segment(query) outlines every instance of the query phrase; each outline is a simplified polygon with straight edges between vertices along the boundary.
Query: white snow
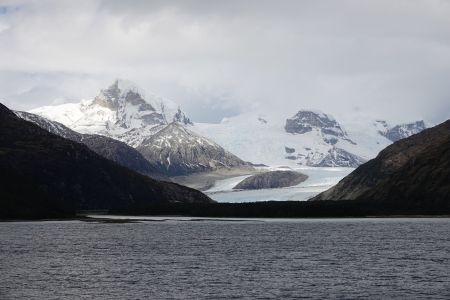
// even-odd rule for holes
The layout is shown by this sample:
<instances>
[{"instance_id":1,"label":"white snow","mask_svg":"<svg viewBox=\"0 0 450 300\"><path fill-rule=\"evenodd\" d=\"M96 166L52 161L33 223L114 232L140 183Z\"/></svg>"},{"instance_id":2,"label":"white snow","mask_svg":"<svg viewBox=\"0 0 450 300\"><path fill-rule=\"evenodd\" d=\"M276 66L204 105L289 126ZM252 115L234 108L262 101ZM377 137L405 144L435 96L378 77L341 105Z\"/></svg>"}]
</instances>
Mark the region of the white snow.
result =
<instances>
[{"instance_id":1,"label":"white snow","mask_svg":"<svg viewBox=\"0 0 450 300\"><path fill-rule=\"evenodd\" d=\"M318 163L334 147L323 140L323 135L318 128L303 134L292 134L284 131L286 117L278 118L274 116L265 116L266 123L259 121L260 113L246 113L223 121L219 124L197 123L190 129L213 140L226 149L244 160L274 166L287 165L295 167L300 163L306 164L307 161ZM366 159L370 159L376 156L379 151L391 143L391 142L379 134L376 127L368 120L357 124L347 123L338 121L347 132L349 138L357 144L355 145L344 139L339 139L335 146ZM295 160L285 159L290 155L296 156L304 154L303 158ZM291 154L286 152L285 147L294 148L295 152Z\"/></svg>"},{"instance_id":2,"label":"white snow","mask_svg":"<svg viewBox=\"0 0 450 300\"><path fill-rule=\"evenodd\" d=\"M97 104L94 99L84 100L78 103L70 103L52 106L46 106L30 110L30 112L61 123L74 130L81 133L98 134L112 137L122 141L135 148L146 139L162 129L161 125L166 125L174 120L174 116L178 112L185 116L184 112L172 101L156 95L147 93L133 83L125 80L118 80L118 86L120 90L120 94L119 99L110 99L113 100L118 100L120 104L118 108L114 109ZM142 110L140 106L130 103L124 100L129 90L139 94L144 100L154 108L154 110ZM155 123L151 124L143 121L150 116L155 118ZM101 99L108 99L102 90L98 96Z\"/></svg>"}]
</instances>

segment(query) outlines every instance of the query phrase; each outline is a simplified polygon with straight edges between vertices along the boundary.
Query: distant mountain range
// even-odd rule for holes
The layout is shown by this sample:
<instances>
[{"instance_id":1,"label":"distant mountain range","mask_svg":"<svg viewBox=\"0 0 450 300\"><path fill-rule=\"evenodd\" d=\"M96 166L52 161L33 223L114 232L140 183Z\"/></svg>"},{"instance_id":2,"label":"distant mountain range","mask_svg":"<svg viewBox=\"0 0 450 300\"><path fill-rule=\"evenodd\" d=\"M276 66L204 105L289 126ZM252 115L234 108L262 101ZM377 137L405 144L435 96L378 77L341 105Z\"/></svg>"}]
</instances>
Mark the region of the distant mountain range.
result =
<instances>
[{"instance_id":1,"label":"distant mountain range","mask_svg":"<svg viewBox=\"0 0 450 300\"><path fill-rule=\"evenodd\" d=\"M100 135L112 138L123 142L139 151L157 171L166 176L184 175L197 172L214 170L218 168L229 168L247 166L249 161L255 164L324 167L356 167L377 155L380 150L393 142L424 130L426 124L422 121L390 126L386 121L365 119L357 123L348 122L340 123L331 116L321 112L306 110L300 110L291 117L279 117L248 113L224 120L221 124L194 123L180 107L170 100L153 95L149 95L132 83L117 79L111 86L102 90L94 99L73 103L37 108L30 112L60 123L79 133Z\"/></svg>"},{"instance_id":2,"label":"distant mountain range","mask_svg":"<svg viewBox=\"0 0 450 300\"><path fill-rule=\"evenodd\" d=\"M67 138L60 137L34 124L39 121L29 122L20 118L6 107L0 104L0 171L2 175L0 194L0 218L16 217L51 216L71 215L80 210L110 210L143 209L155 204L184 203L209 203L214 202L202 193L195 190L172 183L157 181L126 168L98 154L76 140L78 135L69 131L64 131ZM64 128L57 128L58 124L46 124L57 126L51 130L58 131L61 136ZM81 139L97 139L93 136L81 136ZM102 151L109 151L110 144ZM113 149L117 142L113 141ZM94 144L98 145L97 140Z\"/></svg>"},{"instance_id":3,"label":"distant mountain range","mask_svg":"<svg viewBox=\"0 0 450 300\"><path fill-rule=\"evenodd\" d=\"M271 115L248 113L224 120L219 124L196 123L191 128L198 133L214 140L246 161L261 162L270 165L277 165L323 167L356 167L376 156L378 152L396 140L407 137L426 129L423 121L416 122L409 124L390 126L387 122L367 119L354 119L343 123L338 122L330 115L318 111L300 110L294 116L287 118Z\"/></svg>"}]
</instances>

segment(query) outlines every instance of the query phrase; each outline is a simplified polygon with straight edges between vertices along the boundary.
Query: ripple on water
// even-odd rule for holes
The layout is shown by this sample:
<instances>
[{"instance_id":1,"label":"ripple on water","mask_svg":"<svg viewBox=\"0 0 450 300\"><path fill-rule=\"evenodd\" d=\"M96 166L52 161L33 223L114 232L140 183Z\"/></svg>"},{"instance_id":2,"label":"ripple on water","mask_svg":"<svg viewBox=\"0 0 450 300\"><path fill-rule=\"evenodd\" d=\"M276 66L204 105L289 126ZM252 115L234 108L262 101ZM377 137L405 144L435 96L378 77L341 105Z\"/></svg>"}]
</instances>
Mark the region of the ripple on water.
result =
<instances>
[{"instance_id":1,"label":"ripple on water","mask_svg":"<svg viewBox=\"0 0 450 300\"><path fill-rule=\"evenodd\" d=\"M97 299L222 299L311 298L349 298L450 299L450 219L401 219L331 220L316 220L273 222L158 222L123 224L110 224L71 222L32 222L0 223L0 299L72 299L76 298Z\"/></svg>"}]
</instances>

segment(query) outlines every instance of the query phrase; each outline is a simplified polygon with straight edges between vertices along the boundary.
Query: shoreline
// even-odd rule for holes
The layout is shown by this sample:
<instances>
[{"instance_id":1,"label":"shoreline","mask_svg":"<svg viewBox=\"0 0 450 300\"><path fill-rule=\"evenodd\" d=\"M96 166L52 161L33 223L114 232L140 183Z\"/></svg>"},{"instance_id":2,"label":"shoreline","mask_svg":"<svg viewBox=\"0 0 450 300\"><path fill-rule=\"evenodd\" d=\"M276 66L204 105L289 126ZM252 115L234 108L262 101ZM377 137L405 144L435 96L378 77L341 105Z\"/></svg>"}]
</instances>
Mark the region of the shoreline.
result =
<instances>
[{"instance_id":1,"label":"shoreline","mask_svg":"<svg viewBox=\"0 0 450 300\"><path fill-rule=\"evenodd\" d=\"M130 223L155 222L166 222L170 221L183 222L206 222L210 221L227 222L253 222L258 221L262 222L267 221L286 221L286 222L298 220L346 220L395 219L450 219L450 214L424 215L425 214L411 215L397 215L353 216L331 217L247 217L243 218L235 217L204 217L181 215L123 215L117 214L115 215L109 215L112 217L102 217L102 215L68 218L19 219L0 219L0 223L31 222L66 222L77 221L91 223L119 224Z\"/></svg>"}]
</instances>

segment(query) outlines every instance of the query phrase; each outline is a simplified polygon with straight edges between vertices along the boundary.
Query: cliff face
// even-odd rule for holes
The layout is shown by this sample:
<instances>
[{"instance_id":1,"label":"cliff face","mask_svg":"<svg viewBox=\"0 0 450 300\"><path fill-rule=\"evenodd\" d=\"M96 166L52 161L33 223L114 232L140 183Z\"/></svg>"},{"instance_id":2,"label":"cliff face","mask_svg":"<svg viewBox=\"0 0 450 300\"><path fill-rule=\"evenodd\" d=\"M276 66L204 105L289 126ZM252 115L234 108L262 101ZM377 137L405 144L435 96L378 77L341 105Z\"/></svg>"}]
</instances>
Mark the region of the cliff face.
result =
<instances>
[{"instance_id":1,"label":"cliff face","mask_svg":"<svg viewBox=\"0 0 450 300\"><path fill-rule=\"evenodd\" d=\"M435 204L450 205L450 120L439 125L423 131L410 137L398 141L384 149L377 157L362 165L342 180L335 186L312 199L313 200L364 200L381 202L385 201L409 204Z\"/></svg>"},{"instance_id":2,"label":"cliff face","mask_svg":"<svg viewBox=\"0 0 450 300\"><path fill-rule=\"evenodd\" d=\"M100 156L83 145L53 134L32 123L21 119L0 103L0 171L3 178L0 193L0 217L23 217L40 216L52 214L71 213L83 209L113 209L118 210L131 208L135 209L144 208L156 203L204 203L213 202L208 197L197 191L176 184L157 181L123 167L111 161Z\"/></svg>"}]
</instances>

